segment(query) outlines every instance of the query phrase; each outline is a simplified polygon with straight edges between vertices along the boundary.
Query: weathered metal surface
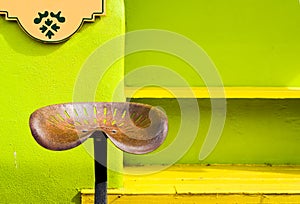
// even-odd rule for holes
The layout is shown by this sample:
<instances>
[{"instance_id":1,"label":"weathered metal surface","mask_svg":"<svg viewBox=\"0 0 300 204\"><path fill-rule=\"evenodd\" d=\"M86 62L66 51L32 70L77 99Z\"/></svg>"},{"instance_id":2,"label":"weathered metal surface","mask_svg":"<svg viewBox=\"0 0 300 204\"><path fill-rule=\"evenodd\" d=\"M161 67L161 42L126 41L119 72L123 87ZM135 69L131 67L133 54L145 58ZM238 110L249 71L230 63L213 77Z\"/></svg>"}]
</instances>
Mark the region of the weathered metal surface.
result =
<instances>
[{"instance_id":1,"label":"weathered metal surface","mask_svg":"<svg viewBox=\"0 0 300 204\"><path fill-rule=\"evenodd\" d=\"M127 152L137 154L142 154L150 152L159 147L165 139L168 131L168 125L167 116L160 110L147 104L132 103L126 102L98 103L70 103L53 105L41 108L35 111L30 117L30 126L32 134L37 142L44 147L51 150L65 150L73 148L79 145L90 137L96 131L103 131L112 142L120 149Z\"/></svg>"}]
</instances>

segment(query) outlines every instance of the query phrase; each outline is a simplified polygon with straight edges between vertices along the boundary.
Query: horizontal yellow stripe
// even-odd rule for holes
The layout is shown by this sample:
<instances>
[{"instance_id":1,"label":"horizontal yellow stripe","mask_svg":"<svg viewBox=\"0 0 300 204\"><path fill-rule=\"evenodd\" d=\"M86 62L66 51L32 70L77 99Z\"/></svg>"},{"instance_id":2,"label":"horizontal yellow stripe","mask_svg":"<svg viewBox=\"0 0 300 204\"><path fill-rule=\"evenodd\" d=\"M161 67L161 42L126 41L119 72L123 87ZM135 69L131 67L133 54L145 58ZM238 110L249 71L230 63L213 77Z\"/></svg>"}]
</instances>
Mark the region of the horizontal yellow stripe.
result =
<instances>
[{"instance_id":1,"label":"horizontal yellow stripe","mask_svg":"<svg viewBox=\"0 0 300 204\"><path fill-rule=\"evenodd\" d=\"M128 98L272 98L276 99L285 98L300 98L300 87L208 87L165 87L141 87L143 88L135 87L125 87L125 96Z\"/></svg>"},{"instance_id":2,"label":"horizontal yellow stripe","mask_svg":"<svg viewBox=\"0 0 300 204\"><path fill-rule=\"evenodd\" d=\"M300 195L277 195L255 194L257 195L249 194L240 194L236 195L226 194L209 194L207 195L108 195L108 203L121 204L155 204L153 203L163 204L167 203L178 204L190 203L197 204L214 204L218 203L225 204L231 204L235 203L242 204L298 204L300 201ZM94 204L94 199L93 195L86 195L81 198L81 204Z\"/></svg>"}]
</instances>

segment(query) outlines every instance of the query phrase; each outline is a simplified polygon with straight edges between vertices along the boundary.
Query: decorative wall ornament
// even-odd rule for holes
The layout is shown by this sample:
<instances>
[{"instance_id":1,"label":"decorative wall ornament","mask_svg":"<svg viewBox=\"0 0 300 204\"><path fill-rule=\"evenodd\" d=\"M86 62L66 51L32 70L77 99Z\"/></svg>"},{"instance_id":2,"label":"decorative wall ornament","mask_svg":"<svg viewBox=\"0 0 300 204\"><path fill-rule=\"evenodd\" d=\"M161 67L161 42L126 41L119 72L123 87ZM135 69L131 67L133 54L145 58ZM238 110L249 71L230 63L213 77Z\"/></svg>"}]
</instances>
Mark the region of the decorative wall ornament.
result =
<instances>
[{"instance_id":1,"label":"decorative wall ornament","mask_svg":"<svg viewBox=\"0 0 300 204\"><path fill-rule=\"evenodd\" d=\"M78 30L79 30L84 21L94 21L96 16L106 15L105 4L105 0L96 0L84 1L80 0L76 1L70 0L31 0L22 1L16 0L0 0L0 14L4 14L7 20L16 20L24 31L33 38L46 43L58 43L66 40Z\"/></svg>"}]
</instances>

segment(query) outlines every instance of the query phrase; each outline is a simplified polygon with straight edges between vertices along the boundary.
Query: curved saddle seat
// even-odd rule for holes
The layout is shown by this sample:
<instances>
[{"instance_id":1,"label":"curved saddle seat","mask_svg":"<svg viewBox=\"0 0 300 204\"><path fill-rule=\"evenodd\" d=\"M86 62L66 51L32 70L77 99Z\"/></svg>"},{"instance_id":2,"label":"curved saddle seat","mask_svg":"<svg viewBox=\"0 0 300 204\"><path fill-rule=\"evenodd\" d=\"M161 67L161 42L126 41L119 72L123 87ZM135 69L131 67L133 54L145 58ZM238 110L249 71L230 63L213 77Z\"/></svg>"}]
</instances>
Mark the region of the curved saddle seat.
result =
<instances>
[{"instance_id":1,"label":"curved saddle seat","mask_svg":"<svg viewBox=\"0 0 300 204\"><path fill-rule=\"evenodd\" d=\"M159 147L165 139L167 134L168 128L167 116L163 112L156 108L149 105L125 102L112 102L110 103L98 102L92 103L70 103L53 105L41 108L32 113L30 117L30 126L31 132L36 141L42 146L51 150L65 150L73 148L79 145L92 136L95 131L103 131L109 139L120 149L127 152L137 154L142 154L150 152Z\"/></svg>"}]
</instances>

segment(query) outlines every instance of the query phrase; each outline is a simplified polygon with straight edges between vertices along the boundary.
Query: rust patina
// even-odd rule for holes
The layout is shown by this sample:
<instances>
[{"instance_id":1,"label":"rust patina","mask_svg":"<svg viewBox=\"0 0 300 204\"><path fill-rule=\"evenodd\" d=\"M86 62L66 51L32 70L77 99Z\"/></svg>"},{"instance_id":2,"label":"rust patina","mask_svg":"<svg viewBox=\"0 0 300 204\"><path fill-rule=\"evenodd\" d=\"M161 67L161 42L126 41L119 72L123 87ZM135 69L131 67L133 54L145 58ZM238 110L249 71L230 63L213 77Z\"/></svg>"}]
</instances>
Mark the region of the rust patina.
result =
<instances>
[{"instance_id":1,"label":"rust patina","mask_svg":"<svg viewBox=\"0 0 300 204\"><path fill-rule=\"evenodd\" d=\"M95 103L70 103L53 105L44 107L37 110L30 116L30 126L32 134L37 142L42 146L51 150L65 150L73 148L79 145L92 136L94 132L101 131L120 149L127 152L135 154L142 154L150 152L158 148L166 138L168 127L167 117L164 112L152 106L138 103L122 102L113 102L109 103L101 102Z\"/></svg>"}]
</instances>

